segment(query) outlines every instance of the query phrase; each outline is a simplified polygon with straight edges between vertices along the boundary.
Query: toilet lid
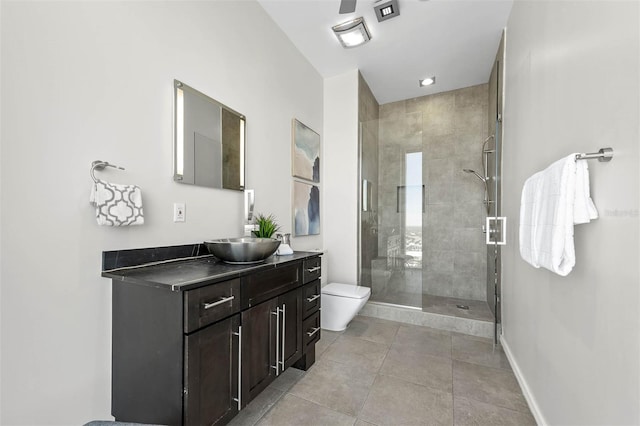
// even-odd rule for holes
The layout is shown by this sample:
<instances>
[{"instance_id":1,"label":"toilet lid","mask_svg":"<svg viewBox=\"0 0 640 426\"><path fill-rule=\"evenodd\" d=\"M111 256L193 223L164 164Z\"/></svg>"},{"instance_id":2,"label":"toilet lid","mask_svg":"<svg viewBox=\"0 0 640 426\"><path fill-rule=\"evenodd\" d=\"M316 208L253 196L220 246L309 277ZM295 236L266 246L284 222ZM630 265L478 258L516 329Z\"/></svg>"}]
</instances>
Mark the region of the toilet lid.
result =
<instances>
[{"instance_id":1,"label":"toilet lid","mask_svg":"<svg viewBox=\"0 0 640 426\"><path fill-rule=\"evenodd\" d=\"M331 283L321 289L321 293L331 295L358 299L362 299L368 297L371 289L367 287L353 285L347 284L335 283Z\"/></svg>"}]
</instances>

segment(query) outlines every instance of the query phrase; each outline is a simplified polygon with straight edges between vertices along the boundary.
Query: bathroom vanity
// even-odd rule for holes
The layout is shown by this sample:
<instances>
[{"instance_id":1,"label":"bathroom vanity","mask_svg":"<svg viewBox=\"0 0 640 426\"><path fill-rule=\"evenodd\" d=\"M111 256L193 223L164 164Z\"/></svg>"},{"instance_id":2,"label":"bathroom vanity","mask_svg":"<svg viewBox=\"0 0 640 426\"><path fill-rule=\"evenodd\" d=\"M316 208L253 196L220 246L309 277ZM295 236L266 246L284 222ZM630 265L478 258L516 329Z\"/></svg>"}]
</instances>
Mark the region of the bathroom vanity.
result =
<instances>
[{"instance_id":1,"label":"bathroom vanity","mask_svg":"<svg viewBox=\"0 0 640 426\"><path fill-rule=\"evenodd\" d=\"M229 265L207 255L206 248L198 244L190 246L103 252L103 276L112 279L113 295L112 336L112 414L117 421L175 425L225 424L273 381L278 375L291 366L306 370L315 362L315 343L320 339L320 252L298 252L288 256L272 256L263 263L248 265Z\"/></svg>"}]
</instances>

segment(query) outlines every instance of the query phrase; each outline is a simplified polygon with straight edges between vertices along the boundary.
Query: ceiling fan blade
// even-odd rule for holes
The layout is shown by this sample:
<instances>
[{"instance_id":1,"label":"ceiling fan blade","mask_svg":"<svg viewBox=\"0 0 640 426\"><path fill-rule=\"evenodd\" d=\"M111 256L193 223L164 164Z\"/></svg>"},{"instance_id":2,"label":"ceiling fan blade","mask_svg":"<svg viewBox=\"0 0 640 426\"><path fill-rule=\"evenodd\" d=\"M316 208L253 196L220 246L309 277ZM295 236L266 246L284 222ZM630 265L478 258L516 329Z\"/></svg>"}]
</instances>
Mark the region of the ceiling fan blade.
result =
<instances>
[{"instance_id":1,"label":"ceiling fan blade","mask_svg":"<svg viewBox=\"0 0 640 426\"><path fill-rule=\"evenodd\" d=\"M343 14L352 13L355 11L356 5L356 1L358 0L341 0L340 8L339 10L339 14Z\"/></svg>"}]
</instances>

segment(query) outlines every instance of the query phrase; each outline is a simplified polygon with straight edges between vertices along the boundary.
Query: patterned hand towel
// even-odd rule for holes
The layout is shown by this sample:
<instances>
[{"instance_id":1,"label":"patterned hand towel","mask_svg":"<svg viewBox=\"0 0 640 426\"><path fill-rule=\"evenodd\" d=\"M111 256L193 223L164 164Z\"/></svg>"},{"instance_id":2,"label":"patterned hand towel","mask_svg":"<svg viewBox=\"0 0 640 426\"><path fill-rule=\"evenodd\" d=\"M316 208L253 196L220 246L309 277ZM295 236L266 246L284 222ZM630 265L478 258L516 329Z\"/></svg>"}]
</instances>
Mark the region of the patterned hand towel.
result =
<instances>
[{"instance_id":1,"label":"patterned hand towel","mask_svg":"<svg viewBox=\"0 0 640 426\"><path fill-rule=\"evenodd\" d=\"M101 180L99 180L93 185L89 202L96 206L96 219L98 224L102 226L118 226L141 225L144 223L141 190L137 185L125 185L109 183Z\"/></svg>"}]
</instances>

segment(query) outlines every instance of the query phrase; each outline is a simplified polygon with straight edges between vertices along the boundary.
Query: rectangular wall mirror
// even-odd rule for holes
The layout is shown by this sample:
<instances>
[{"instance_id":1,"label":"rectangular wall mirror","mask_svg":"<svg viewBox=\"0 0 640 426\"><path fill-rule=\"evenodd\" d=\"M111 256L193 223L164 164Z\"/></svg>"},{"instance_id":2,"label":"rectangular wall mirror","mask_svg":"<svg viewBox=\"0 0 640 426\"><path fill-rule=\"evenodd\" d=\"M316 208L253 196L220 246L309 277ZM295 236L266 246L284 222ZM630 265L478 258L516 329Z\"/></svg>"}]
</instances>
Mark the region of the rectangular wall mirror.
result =
<instances>
[{"instance_id":1,"label":"rectangular wall mirror","mask_svg":"<svg viewBox=\"0 0 640 426\"><path fill-rule=\"evenodd\" d=\"M245 165L245 135L246 121L245 116L229 108L178 80L174 80L174 181L208 187L244 191Z\"/></svg>"}]
</instances>

